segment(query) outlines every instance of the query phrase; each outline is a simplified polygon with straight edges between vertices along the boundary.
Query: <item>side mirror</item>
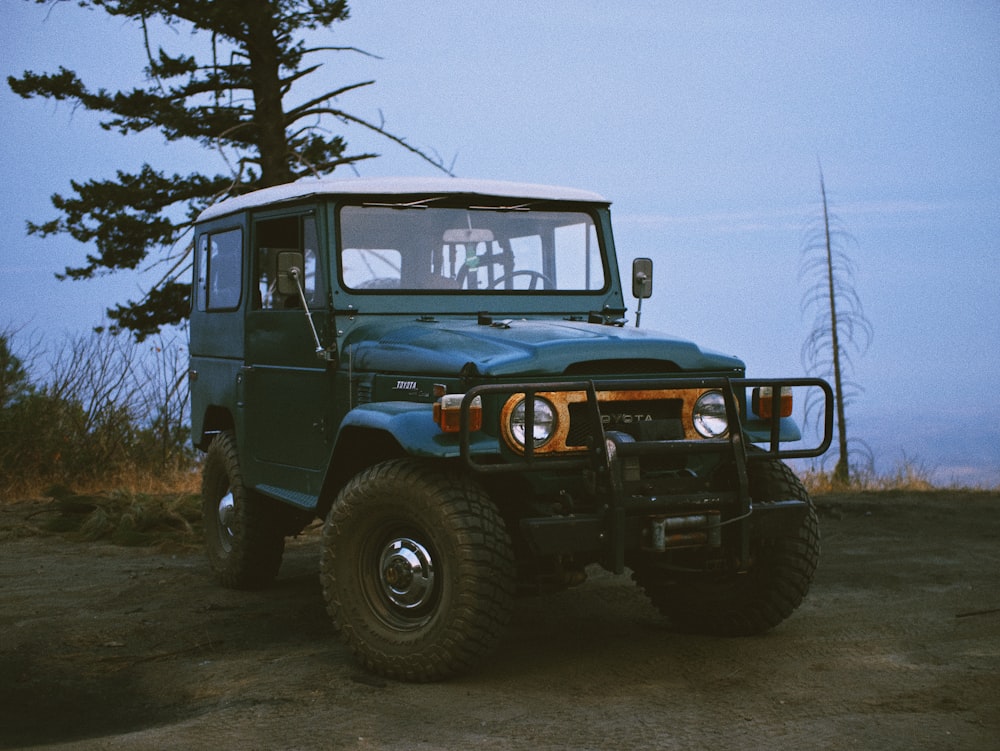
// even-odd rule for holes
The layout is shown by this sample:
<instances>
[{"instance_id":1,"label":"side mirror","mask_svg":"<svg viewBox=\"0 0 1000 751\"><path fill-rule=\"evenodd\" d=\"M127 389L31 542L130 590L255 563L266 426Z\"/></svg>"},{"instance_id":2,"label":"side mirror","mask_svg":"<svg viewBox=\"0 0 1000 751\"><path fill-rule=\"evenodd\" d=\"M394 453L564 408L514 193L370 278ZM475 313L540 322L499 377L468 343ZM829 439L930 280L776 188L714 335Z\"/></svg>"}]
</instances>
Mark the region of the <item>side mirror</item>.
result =
<instances>
[{"instance_id":1,"label":"side mirror","mask_svg":"<svg viewBox=\"0 0 1000 751\"><path fill-rule=\"evenodd\" d=\"M302 253L297 251L281 251L277 257L277 292L282 295L299 295L299 288L291 269L296 269L301 280L304 267L304 257Z\"/></svg>"},{"instance_id":2,"label":"side mirror","mask_svg":"<svg viewBox=\"0 0 1000 751\"><path fill-rule=\"evenodd\" d=\"M652 297L653 265L651 258L636 258L633 263L632 274L632 291L633 297L640 300Z\"/></svg>"},{"instance_id":3,"label":"side mirror","mask_svg":"<svg viewBox=\"0 0 1000 751\"><path fill-rule=\"evenodd\" d=\"M297 251L288 250L279 252L277 256L277 290L279 294L284 295L296 296L301 304L301 308L304 313L315 343L315 353L318 358L326 362L334 362L336 358L336 351L323 346L307 301L303 286L304 282L304 253Z\"/></svg>"}]
</instances>

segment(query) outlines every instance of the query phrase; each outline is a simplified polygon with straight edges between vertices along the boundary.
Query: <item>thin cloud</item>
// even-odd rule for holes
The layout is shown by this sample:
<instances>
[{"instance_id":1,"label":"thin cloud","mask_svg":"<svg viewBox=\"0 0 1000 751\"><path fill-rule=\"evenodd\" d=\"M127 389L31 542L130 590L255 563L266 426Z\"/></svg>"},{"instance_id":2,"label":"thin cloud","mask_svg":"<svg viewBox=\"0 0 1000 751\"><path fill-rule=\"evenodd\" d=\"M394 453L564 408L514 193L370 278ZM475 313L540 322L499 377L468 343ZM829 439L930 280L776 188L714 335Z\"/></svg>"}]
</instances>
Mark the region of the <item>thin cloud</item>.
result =
<instances>
[{"instance_id":1,"label":"thin cloud","mask_svg":"<svg viewBox=\"0 0 1000 751\"><path fill-rule=\"evenodd\" d=\"M745 232L801 230L803 226L815 216L815 206L799 206L794 208L757 211L723 211L684 215L674 214L654 214L628 213L615 215L615 224L646 229L699 229L720 234ZM836 205L833 211L842 218L876 216L884 218L918 214L926 215L945 211L955 208L951 203L904 200L883 200L879 201L845 203Z\"/></svg>"}]
</instances>

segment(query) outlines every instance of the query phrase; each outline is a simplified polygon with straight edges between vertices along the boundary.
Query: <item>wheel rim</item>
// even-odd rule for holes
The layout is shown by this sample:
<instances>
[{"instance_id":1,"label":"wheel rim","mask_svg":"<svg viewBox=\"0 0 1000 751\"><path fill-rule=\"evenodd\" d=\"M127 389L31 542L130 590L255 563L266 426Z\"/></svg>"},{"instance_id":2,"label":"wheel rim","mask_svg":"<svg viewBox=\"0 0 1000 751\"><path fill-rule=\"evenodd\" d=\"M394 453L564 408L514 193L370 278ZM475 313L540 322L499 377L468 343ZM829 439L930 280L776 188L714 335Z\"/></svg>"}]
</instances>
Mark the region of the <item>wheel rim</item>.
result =
<instances>
[{"instance_id":1,"label":"wheel rim","mask_svg":"<svg viewBox=\"0 0 1000 751\"><path fill-rule=\"evenodd\" d=\"M235 502L232 491L228 491L219 501L217 511L219 539L223 549L227 552L231 552L235 533L233 528L235 519Z\"/></svg>"},{"instance_id":2,"label":"wheel rim","mask_svg":"<svg viewBox=\"0 0 1000 751\"><path fill-rule=\"evenodd\" d=\"M422 611L432 602L435 595L435 572L433 558L426 547L410 537L401 536L390 540L382 549L378 562L378 581L382 595L391 606L409 616Z\"/></svg>"}]
</instances>

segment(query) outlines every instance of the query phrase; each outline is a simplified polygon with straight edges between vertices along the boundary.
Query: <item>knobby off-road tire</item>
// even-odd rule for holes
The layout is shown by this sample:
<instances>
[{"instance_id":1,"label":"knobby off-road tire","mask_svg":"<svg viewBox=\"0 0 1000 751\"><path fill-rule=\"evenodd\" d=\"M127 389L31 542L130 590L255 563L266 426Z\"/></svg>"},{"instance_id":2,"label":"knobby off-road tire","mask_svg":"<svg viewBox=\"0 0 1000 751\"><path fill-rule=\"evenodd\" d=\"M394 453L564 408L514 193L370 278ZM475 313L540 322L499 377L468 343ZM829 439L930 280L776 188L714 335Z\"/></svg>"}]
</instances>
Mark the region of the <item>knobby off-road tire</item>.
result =
<instances>
[{"instance_id":1,"label":"knobby off-road tire","mask_svg":"<svg viewBox=\"0 0 1000 751\"><path fill-rule=\"evenodd\" d=\"M727 636L745 636L764 632L786 619L801 603L808 591L818 561L820 549L817 515L809 495L793 472L781 462L755 462L750 464L750 493L755 506L769 501L795 499L808 501L808 513L799 527L792 535L751 541L751 567L748 572L692 573L668 571L650 566L639 567L632 576L660 611L669 618L675 629L685 632Z\"/></svg>"},{"instance_id":2,"label":"knobby off-road tire","mask_svg":"<svg viewBox=\"0 0 1000 751\"><path fill-rule=\"evenodd\" d=\"M255 589L265 586L278 574L284 550L284 535L277 503L246 488L243 483L235 437L231 431L224 431L216 436L208 450L203 469L202 486L202 508L205 531L206 553L214 577L224 586L239 589Z\"/></svg>"},{"instance_id":3,"label":"knobby off-road tire","mask_svg":"<svg viewBox=\"0 0 1000 751\"><path fill-rule=\"evenodd\" d=\"M514 568L511 542L494 503L479 485L463 475L430 467L411 460L393 460L370 467L351 480L337 497L324 526L320 577L327 609L341 637L367 669L390 678L420 682L444 679L470 669L495 647L510 617L514 588Z\"/></svg>"}]
</instances>

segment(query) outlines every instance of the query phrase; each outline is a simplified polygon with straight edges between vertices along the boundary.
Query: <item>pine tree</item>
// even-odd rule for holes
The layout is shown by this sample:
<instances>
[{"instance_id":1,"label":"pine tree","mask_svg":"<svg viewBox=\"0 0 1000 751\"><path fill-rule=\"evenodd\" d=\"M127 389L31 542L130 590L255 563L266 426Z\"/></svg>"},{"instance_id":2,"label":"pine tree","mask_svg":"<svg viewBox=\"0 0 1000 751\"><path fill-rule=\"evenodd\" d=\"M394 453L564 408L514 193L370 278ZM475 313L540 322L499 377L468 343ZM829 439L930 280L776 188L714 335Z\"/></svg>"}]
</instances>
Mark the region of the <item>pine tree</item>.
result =
<instances>
[{"instance_id":1,"label":"pine tree","mask_svg":"<svg viewBox=\"0 0 1000 751\"><path fill-rule=\"evenodd\" d=\"M82 266L67 268L60 278L87 279L100 273L136 268L150 259L165 265L162 279L141 300L118 304L107 312L115 330L130 330L139 340L185 318L189 309L187 280L183 278L189 258L191 223L201 210L222 198L295 180L306 175L325 176L338 168L377 157L376 153L350 153L344 137L329 133L330 123L353 124L374 132L450 174L440 160L388 131L383 123L361 118L333 104L337 98L375 82L365 81L338 87L292 105L291 90L323 66L312 61L319 52L365 52L349 47L307 47L302 35L348 19L347 0L77 0L78 4L132 20L145 37L147 54L146 85L123 92L89 88L75 72L62 67L55 74L29 72L7 79L12 90L24 98L38 97L67 102L105 115L101 128L126 135L157 129L169 142L192 142L223 155L226 166L214 174L169 174L146 164L134 173L118 171L115 179L71 180L72 195L54 194L51 201L61 215L43 223L28 222L28 233L44 237L64 233L97 249ZM210 39L211 60L152 48L149 33L154 24L191 31L193 37ZM32 0L39 4L51 4L54 0Z\"/></svg>"},{"instance_id":2,"label":"pine tree","mask_svg":"<svg viewBox=\"0 0 1000 751\"><path fill-rule=\"evenodd\" d=\"M7 407L30 391L30 383L27 370L23 361L11 348L12 331L6 330L0 330L0 411Z\"/></svg>"}]
</instances>

